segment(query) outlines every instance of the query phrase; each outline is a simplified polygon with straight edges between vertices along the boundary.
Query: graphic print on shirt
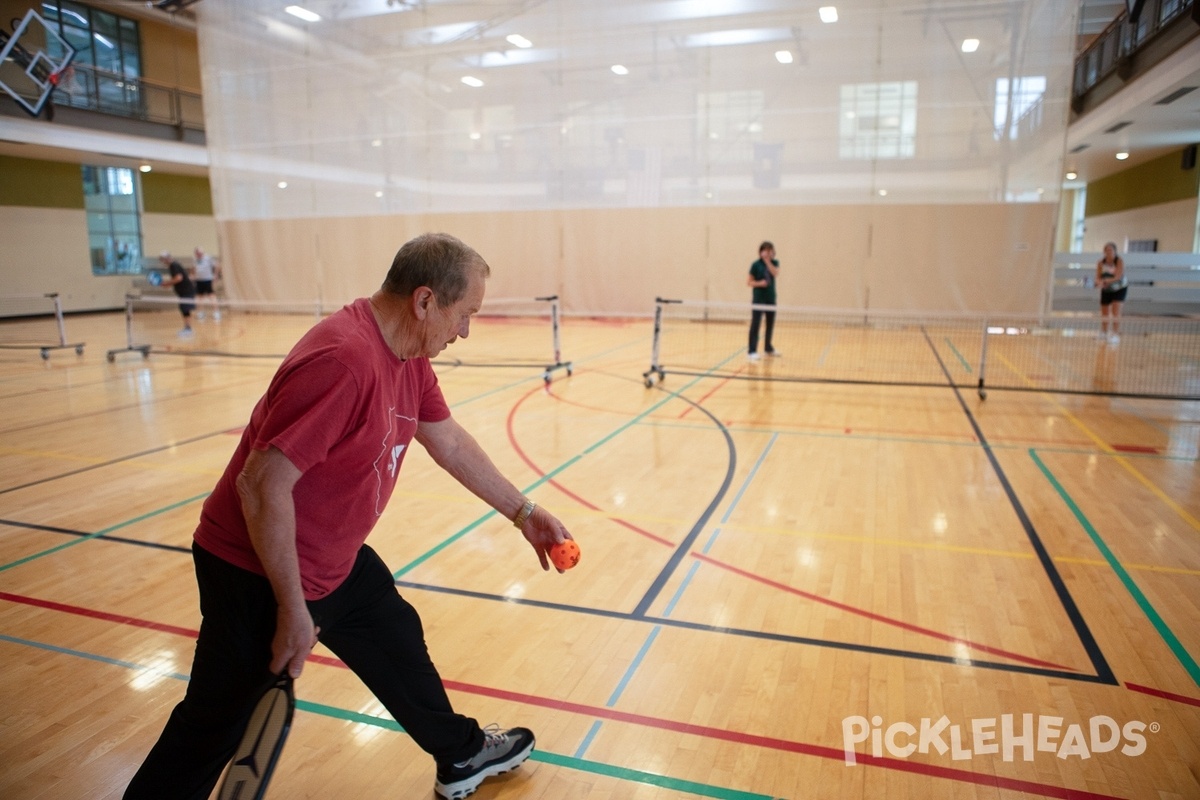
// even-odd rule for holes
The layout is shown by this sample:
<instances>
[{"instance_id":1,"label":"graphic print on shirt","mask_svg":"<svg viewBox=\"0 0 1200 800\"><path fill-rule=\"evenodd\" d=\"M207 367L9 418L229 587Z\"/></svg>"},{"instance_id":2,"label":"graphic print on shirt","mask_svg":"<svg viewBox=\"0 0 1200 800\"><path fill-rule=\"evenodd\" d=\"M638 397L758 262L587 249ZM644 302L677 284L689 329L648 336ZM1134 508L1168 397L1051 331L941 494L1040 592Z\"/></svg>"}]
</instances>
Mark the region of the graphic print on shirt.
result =
<instances>
[{"instance_id":1,"label":"graphic print on shirt","mask_svg":"<svg viewBox=\"0 0 1200 800\"><path fill-rule=\"evenodd\" d=\"M400 458L408 443L395 443L401 434L395 420L403 420L412 424L412 431L406 438L410 440L415 431L417 419L394 413L395 406L388 408L388 426L383 438L380 452L373 465L376 481L375 516L380 516L386 504L386 498L384 494L384 480L388 481L391 486L395 484Z\"/></svg>"}]
</instances>

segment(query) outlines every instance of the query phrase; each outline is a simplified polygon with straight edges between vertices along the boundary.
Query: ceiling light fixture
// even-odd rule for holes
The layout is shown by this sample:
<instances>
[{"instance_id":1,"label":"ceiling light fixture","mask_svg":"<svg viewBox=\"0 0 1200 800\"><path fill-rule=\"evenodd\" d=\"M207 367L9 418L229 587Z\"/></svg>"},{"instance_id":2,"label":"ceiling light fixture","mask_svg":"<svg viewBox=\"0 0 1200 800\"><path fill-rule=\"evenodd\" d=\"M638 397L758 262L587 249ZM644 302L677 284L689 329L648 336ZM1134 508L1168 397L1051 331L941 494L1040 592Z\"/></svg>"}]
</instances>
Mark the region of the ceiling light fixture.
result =
<instances>
[{"instance_id":1,"label":"ceiling light fixture","mask_svg":"<svg viewBox=\"0 0 1200 800\"><path fill-rule=\"evenodd\" d=\"M1128 152L1123 151L1119 152L1115 156L1117 160L1126 160L1129 156Z\"/></svg>"},{"instance_id":2,"label":"ceiling light fixture","mask_svg":"<svg viewBox=\"0 0 1200 800\"><path fill-rule=\"evenodd\" d=\"M626 75L630 72L626 67L620 64L616 64L611 67L612 72L618 75Z\"/></svg>"},{"instance_id":3,"label":"ceiling light fixture","mask_svg":"<svg viewBox=\"0 0 1200 800\"><path fill-rule=\"evenodd\" d=\"M507 41L515 46L523 49L532 47L532 42L519 34L511 34L506 37Z\"/></svg>"},{"instance_id":4,"label":"ceiling light fixture","mask_svg":"<svg viewBox=\"0 0 1200 800\"><path fill-rule=\"evenodd\" d=\"M980 44L980 40L973 38L968 38L963 40L961 47L961 51L964 53L972 53L977 51Z\"/></svg>"},{"instance_id":5,"label":"ceiling light fixture","mask_svg":"<svg viewBox=\"0 0 1200 800\"><path fill-rule=\"evenodd\" d=\"M318 22L321 18L319 15L303 7L295 5L290 5L285 8L286 12L294 16L307 22Z\"/></svg>"},{"instance_id":6,"label":"ceiling light fixture","mask_svg":"<svg viewBox=\"0 0 1200 800\"><path fill-rule=\"evenodd\" d=\"M1066 173L1066 180L1075 180L1078 176L1076 172L1071 171Z\"/></svg>"},{"instance_id":7,"label":"ceiling light fixture","mask_svg":"<svg viewBox=\"0 0 1200 800\"><path fill-rule=\"evenodd\" d=\"M466 85L476 88L480 88L484 85L484 81L472 76L465 76L461 78L461 82Z\"/></svg>"},{"instance_id":8,"label":"ceiling light fixture","mask_svg":"<svg viewBox=\"0 0 1200 800\"><path fill-rule=\"evenodd\" d=\"M143 164L139 166L139 171L143 173L148 173L152 171L152 166L148 164Z\"/></svg>"},{"instance_id":9,"label":"ceiling light fixture","mask_svg":"<svg viewBox=\"0 0 1200 800\"><path fill-rule=\"evenodd\" d=\"M787 50L783 50L775 52L775 57L780 64L788 64L793 63L793 56L791 52Z\"/></svg>"},{"instance_id":10,"label":"ceiling light fixture","mask_svg":"<svg viewBox=\"0 0 1200 800\"><path fill-rule=\"evenodd\" d=\"M878 191L878 195L882 197L887 195L888 193L886 189L879 189Z\"/></svg>"},{"instance_id":11,"label":"ceiling light fixture","mask_svg":"<svg viewBox=\"0 0 1200 800\"><path fill-rule=\"evenodd\" d=\"M288 183L285 181L281 181L277 183L277 187L280 189L285 189L288 187Z\"/></svg>"},{"instance_id":12,"label":"ceiling light fixture","mask_svg":"<svg viewBox=\"0 0 1200 800\"><path fill-rule=\"evenodd\" d=\"M825 6L819 8L820 19L825 23L833 23L838 21L838 13L836 7L832 6Z\"/></svg>"}]
</instances>

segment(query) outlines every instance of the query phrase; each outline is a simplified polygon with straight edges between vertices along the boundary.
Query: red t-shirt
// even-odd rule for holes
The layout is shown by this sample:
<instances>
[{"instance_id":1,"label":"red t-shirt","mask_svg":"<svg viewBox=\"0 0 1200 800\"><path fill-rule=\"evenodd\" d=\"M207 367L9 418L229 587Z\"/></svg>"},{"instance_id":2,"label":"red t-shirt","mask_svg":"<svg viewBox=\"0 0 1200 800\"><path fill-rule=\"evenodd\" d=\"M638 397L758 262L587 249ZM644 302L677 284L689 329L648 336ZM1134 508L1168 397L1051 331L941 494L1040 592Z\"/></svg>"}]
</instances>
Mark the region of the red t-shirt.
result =
<instances>
[{"instance_id":1,"label":"red t-shirt","mask_svg":"<svg viewBox=\"0 0 1200 800\"><path fill-rule=\"evenodd\" d=\"M251 544L235 482L251 449L265 450L274 445L303 473L293 490L296 515L296 543L304 592L307 599L316 600L332 592L347 576L362 545L390 498L404 455L415 434L418 422L436 422L449 418L450 411L439 388L437 378L426 357L401 361L386 344L365 297L352 303L311 329L289 353L254 410L234 455L210 497L205 502L194 540L207 551L237 566L261 574L266 574Z\"/></svg>"}]
</instances>

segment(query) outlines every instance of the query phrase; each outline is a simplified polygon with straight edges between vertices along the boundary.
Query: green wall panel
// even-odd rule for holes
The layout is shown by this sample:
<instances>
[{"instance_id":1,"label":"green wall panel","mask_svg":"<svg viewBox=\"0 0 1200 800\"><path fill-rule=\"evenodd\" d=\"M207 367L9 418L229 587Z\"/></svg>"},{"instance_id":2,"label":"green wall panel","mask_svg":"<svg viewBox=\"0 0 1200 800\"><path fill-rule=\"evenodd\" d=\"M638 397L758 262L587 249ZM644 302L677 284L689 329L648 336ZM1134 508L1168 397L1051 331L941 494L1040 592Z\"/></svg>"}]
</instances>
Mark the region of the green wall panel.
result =
<instances>
[{"instance_id":1,"label":"green wall panel","mask_svg":"<svg viewBox=\"0 0 1200 800\"><path fill-rule=\"evenodd\" d=\"M153 173L143 174L141 180L143 195L143 208L146 213L167 213L211 216L213 212L210 185L207 178Z\"/></svg>"},{"instance_id":2,"label":"green wall panel","mask_svg":"<svg viewBox=\"0 0 1200 800\"><path fill-rule=\"evenodd\" d=\"M53 208L84 209L84 199L81 169L78 164L0 156L0 205Z\"/></svg>"},{"instance_id":3,"label":"green wall panel","mask_svg":"<svg viewBox=\"0 0 1200 800\"><path fill-rule=\"evenodd\" d=\"M1183 150L1178 150L1145 163L1088 184L1085 215L1089 217L1180 200L1195 198L1200 190L1200 167L1195 166L1185 171L1181 167Z\"/></svg>"}]
</instances>

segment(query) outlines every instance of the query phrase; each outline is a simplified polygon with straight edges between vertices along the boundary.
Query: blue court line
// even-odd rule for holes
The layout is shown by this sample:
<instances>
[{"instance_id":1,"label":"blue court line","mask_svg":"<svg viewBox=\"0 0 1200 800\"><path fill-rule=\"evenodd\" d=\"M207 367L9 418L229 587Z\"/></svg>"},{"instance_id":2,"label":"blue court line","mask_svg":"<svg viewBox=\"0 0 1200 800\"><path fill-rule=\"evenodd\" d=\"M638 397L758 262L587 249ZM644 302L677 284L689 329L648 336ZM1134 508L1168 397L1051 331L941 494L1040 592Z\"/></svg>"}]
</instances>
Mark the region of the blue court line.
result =
<instances>
[{"instance_id":1,"label":"blue court line","mask_svg":"<svg viewBox=\"0 0 1200 800\"><path fill-rule=\"evenodd\" d=\"M93 533L17 560L4 565L0 566L0 572L10 569L40 558L93 539L104 536L106 534L162 514L191 503L206 498L211 493L205 493L183 500Z\"/></svg>"},{"instance_id":2,"label":"blue court line","mask_svg":"<svg viewBox=\"0 0 1200 800\"><path fill-rule=\"evenodd\" d=\"M759 469L778 438L779 434L775 432L770 439L736 494L727 508L722 520L722 524L727 523L736 507L756 475Z\"/></svg>"},{"instance_id":3,"label":"blue court line","mask_svg":"<svg viewBox=\"0 0 1200 800\"><path fill-rule=\"evenodd\" d=\"M1196 684L1200 687L1200 667L1166 623L1069 494L1040 458L1032 447L1028 452L1039 469L1071 511L1091 540L1167 645Z\"/></svg>"},{"instance_id":4,"label":"blue court line","mask_svg":"<svg viewBox=\"0 0 1200 800\"><path fill-rule=\"evenodd\" d=\"M644 659L650 647L662 629L662 625L656 625L652 630L624 674L606 705L610 708L614 706ZM773 436L768 443L752 468L739 491L730 504L722 521L727 522L732 511L753 479L778 436ZM694 561L664 611L664 617L669 618L701 565ZM582 756L602 724L597 720L575 754ZM718 526L705 545L702 552L706 553L714 543L720 531Z\"/></svg>"},{"instance_id":5,"label":"blue court line","mask_svg":"<svg viewBox=\"0 0 1200 800\"><path fill-rule=\"evenodd\" d=\"M984 453L1027 537L1078 638L1095 670L1097 679L1105 684L1120 685L1066 585L1013 487L975 417L964 399L958 386L951 386L952 390L969 422ZM922 329L925 338L946 377L953 383L949 373L928 334Z\"/></svg>"},{"instance_id":6,"label":"blue court line","mask_svg":"<svg viewBox=\"0 0 1200 800\"><path fill-rule=\"evenodd\" d=\"M651 631L631 663L612 694L606 703L607 708L615 706L639 665L641 664L649 650L661 630L661 626L655 626Z\"/></svg>"},{"instance_id":7,"label":"blue court line","mask_svg":"<svg viewBox=\"0 0 1200 800\"><path fill-rule=\"evenodd\" d=\"M836 330L831 333L826 345L820 354L816 362L816 366L823 366L836 340L837 334Z\"/></svg>"},{"instance_id":8,"label":"blue court line","mask_svg":"<svg viewBox=\"0 0 1200 800\"><path fill-rule=\"evenodd\" d=\"M1107 682L1095 675L1082 674L1078 672L1035 667L1029 665L994 662L916 651L902 650L856 643L713 625L663 617L636 614L608 609L574 605L494 594L437 585L422 584L408 581L396 581L396 585L404 588L452 595L487 601L595 616L607 619L636 622L716 634L792 644L815 646L959 666L973 667L1049 677L1082 682Z\"/></svg>"},{"instance_id":9,"label":"blue court line","mask_svg":"<svg viewBox=\"0 0 1200 800\"><path fill-rule=\"evenodd\" d=\"M61 654L68 655L134 670L140 672L153 672L162 676L184 681L189 680L189 676L179 673L157 671L145 666L130 662L44 643L0 634L0 640L19 645L27 646Z\"/></svg>"},{"instance_id":10,"label":"blue court line","mask_svg":"<svg viewBox=\"0 0 1200 800\"><path fill-rule=\"evenodd\" d=\"M611 778L630 783L650 785L721 800L772 800L772 796L691 781L573 757L536 749L530 756L530 760ZM0 641L36 648L120 667L139 672L149 672L184 682L190 677L179 673L158 671L146 666L85 652L0 634ZM403 728L390 717L375 716L297 698L296 709L313 714L368 725L390 731L404 733Z\"/></svg>"}]
</instances>

